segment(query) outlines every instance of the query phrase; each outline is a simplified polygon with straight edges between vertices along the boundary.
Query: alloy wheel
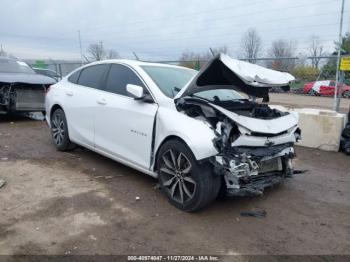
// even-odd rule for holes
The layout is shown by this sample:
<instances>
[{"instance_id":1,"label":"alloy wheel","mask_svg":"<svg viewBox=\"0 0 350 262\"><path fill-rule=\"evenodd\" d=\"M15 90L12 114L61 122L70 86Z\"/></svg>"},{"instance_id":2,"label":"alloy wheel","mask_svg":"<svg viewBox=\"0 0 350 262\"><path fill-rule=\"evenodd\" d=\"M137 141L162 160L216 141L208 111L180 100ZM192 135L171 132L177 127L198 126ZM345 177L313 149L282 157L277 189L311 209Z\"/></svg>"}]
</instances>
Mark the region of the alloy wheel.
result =
<instances>
[{"instance_id":1,"label":"alloy wheel","mask_svg":"<svg viewBox=\"0 0 350 262\"><path fill-rule=\"evenodd\" d=\"M57 114L54 114L52 121L52 133L53 139L56 145L61 145L63 142L65 133L64 126L64 121L61 115L56 113Z\"/></svg>"},{"instance_id":2,"label":"alloy wheel","mask_svg":"<svg viewBox=\"0 0 350 262\"><path fill-rule=\"evenodd\" d=\"M160 168L160 174L162 178L163 187L171 197L175 201L182 204L189 200L193 199L196 189L196 183L192 177L191 174L192 167L191 163L184 153L180 152L176 152L170 149L162 155L162 165Z\"/></svg>"}]
</instances>

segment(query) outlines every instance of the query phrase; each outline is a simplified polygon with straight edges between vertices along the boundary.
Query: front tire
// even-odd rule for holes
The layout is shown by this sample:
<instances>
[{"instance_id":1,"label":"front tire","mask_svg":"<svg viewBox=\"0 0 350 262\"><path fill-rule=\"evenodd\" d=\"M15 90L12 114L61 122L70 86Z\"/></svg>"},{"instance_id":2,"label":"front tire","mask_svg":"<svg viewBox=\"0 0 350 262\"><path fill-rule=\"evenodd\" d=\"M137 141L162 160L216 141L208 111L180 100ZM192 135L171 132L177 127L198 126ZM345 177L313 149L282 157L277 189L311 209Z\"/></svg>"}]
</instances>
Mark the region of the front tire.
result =
<instances>
[{"instance_id":1,"label":"front tire","mask_svg":"<svg viewBox=\"0 0 350 262\"><path fill-rule=\"evenodd\" d=\"M186 144L177 139L173 139L164 143L160 149L157 158L157 166L159 177L160 185L163 192L168 198L170 203L180 209L189 212L197 211L209 205L218 195L221 183L220 177L213 173L213 169L210 163L199 164L196 160L193 154Z\"/></svg>"},{"instance_id":2,"label":"front tire","mask_svg":"<svg viewBox=\"0 0 350 262\"><path fill-rule=\"evenodd\" d=\"M309 92L309 95L313 96L317 96L318 94L315 90L311 89Z\"/></svg>"},{"instance_id":3,"label":"front tire","mask_svg":"<svg viewBox=\"0 0 350 262\"><path fill-rule=\"evenodd\" d=\"M69 140L68 128L66 119L65 114L63 110L59 108L55 110L52 114L51 119L51 133L53 142L57 149L57 150L62 151L67 151L72 149L76 146Z\"/></svg>"}]
</instances>

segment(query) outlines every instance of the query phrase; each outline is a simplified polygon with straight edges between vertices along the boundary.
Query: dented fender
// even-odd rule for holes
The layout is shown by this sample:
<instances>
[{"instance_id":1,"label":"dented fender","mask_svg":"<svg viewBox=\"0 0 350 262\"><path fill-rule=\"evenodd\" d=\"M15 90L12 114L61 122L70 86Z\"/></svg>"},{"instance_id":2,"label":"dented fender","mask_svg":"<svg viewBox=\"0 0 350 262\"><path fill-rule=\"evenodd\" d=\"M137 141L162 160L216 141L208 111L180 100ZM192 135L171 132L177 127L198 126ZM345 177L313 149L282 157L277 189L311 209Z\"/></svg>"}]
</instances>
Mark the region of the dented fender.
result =
<instances>
[{"instance_id":1,"label":"dented fender","mask_svg":"<svg viewBox=\"0 0 350 262\"><path fill-rule=\"evenodd\" d=\"M169 108L160 107L157 113L156 122L156 130L155 139L154 152L158 152L161 145L167 138L174 136L179 138L183 140L188 146L192 151L194 155L197 160L201 160L218 154L218 152L214 146L212 141L216 137L214 131L209 124L204 121L195 119ZM204 144L203 141L208 141ZM155 161L153 161L153 167Z\"/></svg>"}]
</instances>

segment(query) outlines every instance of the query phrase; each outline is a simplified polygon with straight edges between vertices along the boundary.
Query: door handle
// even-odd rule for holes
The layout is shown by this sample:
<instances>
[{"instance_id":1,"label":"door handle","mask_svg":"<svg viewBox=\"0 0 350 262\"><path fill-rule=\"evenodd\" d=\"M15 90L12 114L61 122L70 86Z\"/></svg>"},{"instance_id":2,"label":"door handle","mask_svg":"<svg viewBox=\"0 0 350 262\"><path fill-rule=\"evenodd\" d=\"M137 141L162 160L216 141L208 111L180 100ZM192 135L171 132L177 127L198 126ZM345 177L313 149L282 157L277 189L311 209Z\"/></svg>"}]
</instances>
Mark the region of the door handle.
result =
<instances>
[{"instance_id":1,"label":"door handle","mask_svg":"<svg viewBox=\"0 0 350 262\"><path fill-rule=\"evenodd\" d=\"M66 91L66 95L69 96L73 96L73 92L71 91Z\"/></svg>"},{"instance_id":2,"label":"door handle","mask_svg":"<svg viewBox=\"0 0 350 262\"><path fill-rule=\"evenodd\" d=\"M103 99L98 99L96 102L101 105L106 105L107 104L106 100L102 98Z\"/></svg>"}]
</instances>

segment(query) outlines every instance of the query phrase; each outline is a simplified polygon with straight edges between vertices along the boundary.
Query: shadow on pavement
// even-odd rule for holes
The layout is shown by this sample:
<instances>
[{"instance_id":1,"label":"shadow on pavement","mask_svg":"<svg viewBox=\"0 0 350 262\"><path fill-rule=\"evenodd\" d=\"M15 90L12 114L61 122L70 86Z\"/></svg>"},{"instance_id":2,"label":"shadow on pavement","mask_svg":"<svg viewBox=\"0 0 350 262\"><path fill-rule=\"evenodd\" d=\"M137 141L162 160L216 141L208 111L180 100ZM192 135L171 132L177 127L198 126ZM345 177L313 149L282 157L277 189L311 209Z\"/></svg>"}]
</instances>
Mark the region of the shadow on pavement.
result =
<instances>
[{"instance_id":1,"label":"shadow on pavement","mask_svg":"<svg viewBox=\"0 0 350 262\"><path fill-rule=\"evenodd\" d=\"M0 123L6 122L19 121L31 121L35 120L40 121L44 121L45 119L42 113L12 113L10 114L0 114Z\"/></svg>"}]
</instances>

